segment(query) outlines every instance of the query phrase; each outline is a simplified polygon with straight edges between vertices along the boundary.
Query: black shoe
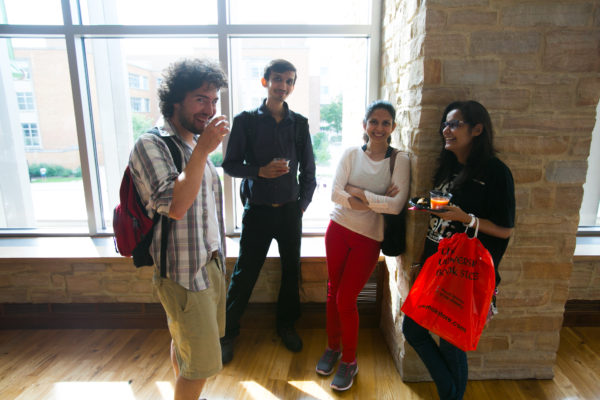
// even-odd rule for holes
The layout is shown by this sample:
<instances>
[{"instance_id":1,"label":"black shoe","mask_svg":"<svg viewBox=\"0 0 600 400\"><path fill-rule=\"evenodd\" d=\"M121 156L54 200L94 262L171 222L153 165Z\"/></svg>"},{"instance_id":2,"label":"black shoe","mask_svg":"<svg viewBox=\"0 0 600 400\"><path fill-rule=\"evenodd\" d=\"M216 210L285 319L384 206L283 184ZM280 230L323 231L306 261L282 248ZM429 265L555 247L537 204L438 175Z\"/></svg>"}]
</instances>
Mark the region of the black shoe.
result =
<instances>
[{"instance_id":1,"label":"black shoe","mask_svg":"<svg viewBox=\"0 0 600 400\"><path fill-rule=\"evenodd\" d=\"M293 327L278 327L277 332L287 349L293 352L299 352L302 350L303 344L301 339L294 329Z\"/></svg>"},{"instance_id":2,"label":"black shoe","mask_svg":"<svg viewBox=\"0 0 600 400\"><path fill-rule=\"evenodd\" d=\"M222 364L225 365L232 361L233 357L234 339L232 338L228 338L224 337L220 339L221 346L222 360Z\"/></svg>"}]
</instances>

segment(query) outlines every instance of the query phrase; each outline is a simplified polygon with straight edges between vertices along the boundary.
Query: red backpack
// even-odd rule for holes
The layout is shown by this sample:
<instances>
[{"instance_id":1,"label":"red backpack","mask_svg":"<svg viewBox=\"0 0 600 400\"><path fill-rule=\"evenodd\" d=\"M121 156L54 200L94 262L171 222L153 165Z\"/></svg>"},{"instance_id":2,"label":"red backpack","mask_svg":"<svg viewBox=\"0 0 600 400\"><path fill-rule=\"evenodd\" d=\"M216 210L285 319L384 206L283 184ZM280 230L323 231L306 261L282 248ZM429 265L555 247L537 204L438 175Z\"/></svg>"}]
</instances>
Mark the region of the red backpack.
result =
<instances>
[{"instance_id":1,"label":"red backpack","mask_svg":"<svg viewBox=\"0 0 600 400\"><path fill-rule=\"evenodd\" d=\"M153 237L154 228L159 219L162 218L161 256L160 258L161 276L166 276L166 251L168 234L170 229L171 219L156 212L153 218L149 217L137 191L129 167L126 167L120 187L120 203L114 208L113 219L114 238L116 251L125 257L133 257L134 266L138 267L155 265L149 250ZM161 136L157 128L146 132L154 134L164 140L168 147L178 172L182 170L181 152L171 136Z\"/></svg>"}]
</instances>

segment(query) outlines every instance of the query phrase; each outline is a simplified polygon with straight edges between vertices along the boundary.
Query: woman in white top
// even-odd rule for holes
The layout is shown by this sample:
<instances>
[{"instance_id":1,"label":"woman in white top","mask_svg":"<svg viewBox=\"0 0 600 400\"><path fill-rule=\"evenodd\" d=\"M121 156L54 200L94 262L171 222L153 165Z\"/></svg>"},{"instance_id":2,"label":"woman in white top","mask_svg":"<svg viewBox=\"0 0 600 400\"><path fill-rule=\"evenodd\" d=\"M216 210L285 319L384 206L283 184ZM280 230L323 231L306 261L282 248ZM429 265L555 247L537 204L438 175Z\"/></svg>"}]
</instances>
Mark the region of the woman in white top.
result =
<instances>
[{"instance_id":1,"label":"woman in white top","mask_svg":"<svg viewBox=\"0 0 600 400\"><path fill-rule=\"evenodd\" d=\"M396 128L394 107L387 101L377 100L368 107L363 123L367 144L362 147L349 148L344 153L338 165L333 186L332 199L335 204L325 238L328 271L327 318L328 345L316 368L316 372L321 375L331 375L337 361L341 358L341 363L330 387L338 390L345 390L351 387L354 377L358 371L356 356L359 323L357 305L357 297L372 273L379 257L384 225L382 213L399 214L405 205L409 188L410 170L409 160L406 154L398 152L392 174L390 174L390 157L394 150L390 145L392 132Z\"/></svg>"}]
</instances>

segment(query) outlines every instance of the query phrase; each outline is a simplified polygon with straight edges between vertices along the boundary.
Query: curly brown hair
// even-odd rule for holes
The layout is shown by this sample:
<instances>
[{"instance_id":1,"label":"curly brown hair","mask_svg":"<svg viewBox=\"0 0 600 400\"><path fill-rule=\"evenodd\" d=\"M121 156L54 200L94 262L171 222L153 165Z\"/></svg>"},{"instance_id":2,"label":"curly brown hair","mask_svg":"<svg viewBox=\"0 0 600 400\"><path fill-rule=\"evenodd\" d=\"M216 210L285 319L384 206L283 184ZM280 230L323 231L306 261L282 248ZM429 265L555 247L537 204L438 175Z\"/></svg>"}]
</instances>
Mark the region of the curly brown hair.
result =
<instances>
[{"instance_id":1,"label":"curly brown hair","mask_svg":"<svg viewBox=\"0 0 600 400\"><path fill-rule=\"evenodd\" d=\"M187 93L195 90L201 87L206 83L217 88L217 90L227 86L228 82L226 74L218 63L214 61L206 59L183 59L169 65L163 74L163 79L158 90L161 112L165 118L169 118L173 116L174 108L174 104L181 102L185 97Z\"/></svg>"}]
</instances>

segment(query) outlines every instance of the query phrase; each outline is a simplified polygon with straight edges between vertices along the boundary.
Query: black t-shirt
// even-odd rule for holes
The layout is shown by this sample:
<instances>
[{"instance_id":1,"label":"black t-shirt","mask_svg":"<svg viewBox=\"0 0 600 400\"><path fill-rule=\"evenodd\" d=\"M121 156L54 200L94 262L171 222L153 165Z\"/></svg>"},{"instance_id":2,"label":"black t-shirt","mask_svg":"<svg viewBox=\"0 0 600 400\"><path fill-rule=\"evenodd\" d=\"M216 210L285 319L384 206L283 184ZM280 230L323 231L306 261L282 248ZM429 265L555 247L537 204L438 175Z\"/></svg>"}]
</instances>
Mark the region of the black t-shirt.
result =
<instances>
[{"instance_id":1,"label":"black t-shirt","mask_svg":"<svg viewBox=\"0 0 600 400\"><path fill-rule=\"evenodd\" d=\"M458 206L467 213L473 213L477 218L487 219L499 226L510 228L514 227L515 209L514 184L510 169L496 157L490 159L477 179L472 179L464 183L458 188L451 188L451 181L444 182L433 189L452 193L450 204ZM425 243L424 258L429 257L437 251L438 243L442 238L452 236L455 232L465 232L465 226L462 222L444 220L431 214ZM500 284L500 276L498 272L499 263L507 247L509 240L495 237L479 232L478 237L482 244L490 253L494 262L496 277L496 285ZM475 230L469 229L469 235L473 234ZM461 171L457 170L454 177Z\"/></svg>"}]
</instances>

